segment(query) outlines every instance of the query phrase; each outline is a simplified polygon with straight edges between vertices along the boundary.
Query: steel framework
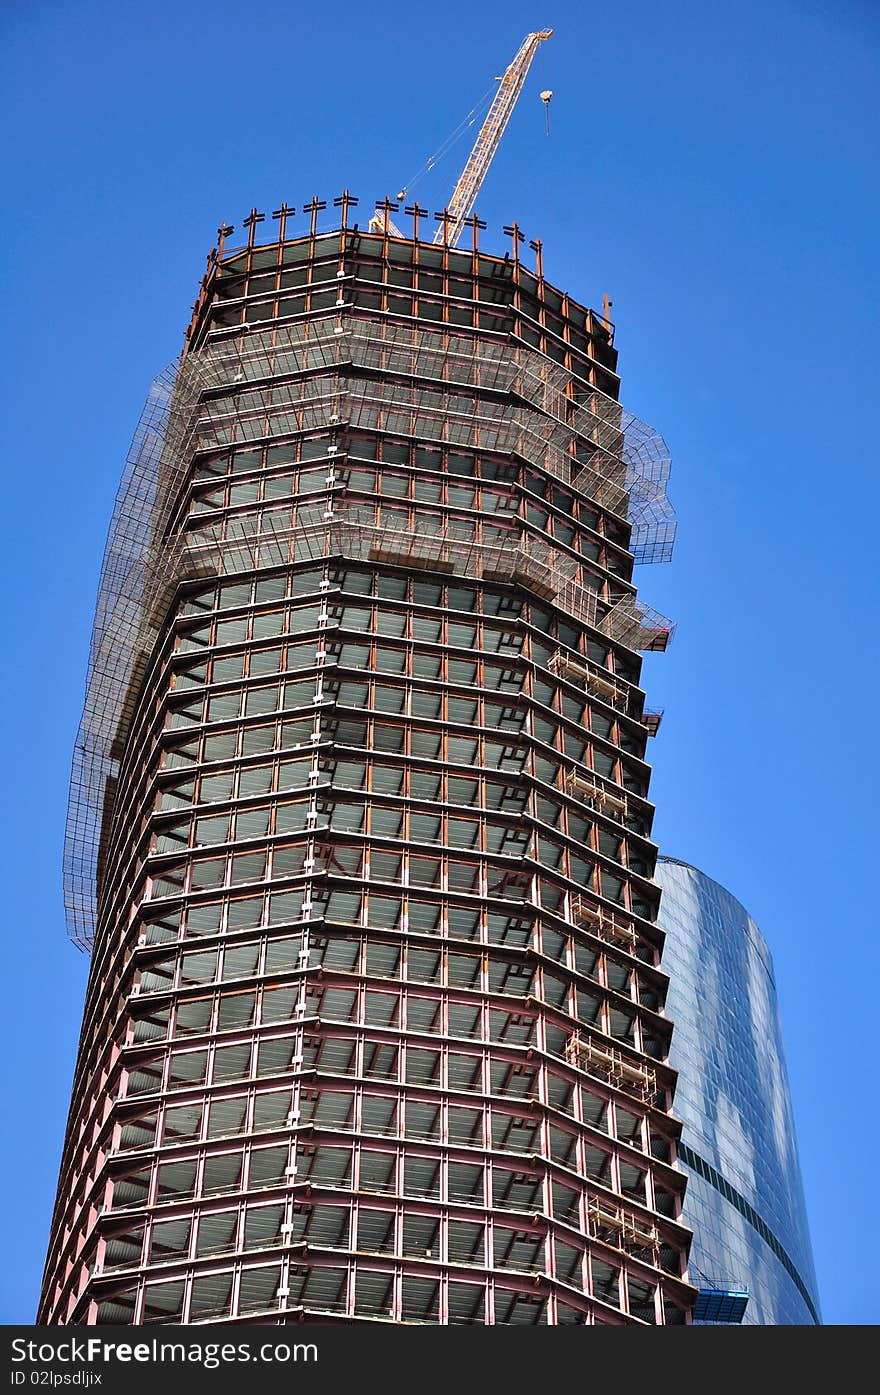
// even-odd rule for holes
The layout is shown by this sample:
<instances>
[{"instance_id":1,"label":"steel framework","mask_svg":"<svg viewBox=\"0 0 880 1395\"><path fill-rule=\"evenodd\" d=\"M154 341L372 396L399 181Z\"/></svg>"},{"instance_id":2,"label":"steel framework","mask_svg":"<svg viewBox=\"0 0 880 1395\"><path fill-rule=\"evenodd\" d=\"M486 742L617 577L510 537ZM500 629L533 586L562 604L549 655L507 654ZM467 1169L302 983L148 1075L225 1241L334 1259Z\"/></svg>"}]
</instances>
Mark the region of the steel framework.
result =
<instances>
[{"instance_id":1,"label":"steel framework","mask_svg":"<svg viewBox=\"0 0 880 1395\"><path fill-rule=\"evenodd\" d=\"M156 381L129 458L106 551L71 796L65 884L74 935L95 945L40 1315L41 1322L203 1322L685 1323L695 1296L688 1282L664 996L638 650L664 647L672 627L638 600L631 577L635 544L666 549L666 446L617 404L610 328L514 262L342 230L318 235L313 206L309 235L258 247L251 217L248 248L215 252L182 359Z\"/></svg>"}]
</instances>

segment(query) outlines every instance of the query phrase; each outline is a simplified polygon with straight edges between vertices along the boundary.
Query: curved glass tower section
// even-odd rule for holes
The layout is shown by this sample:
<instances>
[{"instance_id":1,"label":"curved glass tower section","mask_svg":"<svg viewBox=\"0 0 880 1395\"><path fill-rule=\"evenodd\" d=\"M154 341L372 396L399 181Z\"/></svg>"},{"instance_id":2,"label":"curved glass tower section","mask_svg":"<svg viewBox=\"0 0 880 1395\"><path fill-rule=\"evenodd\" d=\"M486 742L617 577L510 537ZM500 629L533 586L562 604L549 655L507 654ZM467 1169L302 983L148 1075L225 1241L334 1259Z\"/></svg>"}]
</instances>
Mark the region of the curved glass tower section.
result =
<instances>
[{"instance_id":1,"label":"curved glass tower section","mask_svg":"<svg viewBox=\"0 0 880 1395\"><path fill-rule=\"evenodd\" d=\"M710 1321L737 1321L743 1305L735 1296L748 1290L742 1321L753 1324L809 1324L821 1321L770 952L753 919L727 890L695 868L674 858L660 857L655 878L662 891L662 920L667 934L663 965L671 979L666 1005L675 1025L670 1060L679 1072L675 1109L684 1123L679 1156L688 1177L684 1218L694 1233L690 1256L690 1280L702 1290L695 1317Z\"/></svg>"},{"instance_id":2,"label":"curved glass tower section","mask_svg":"<svg viewBox=\"0 0 880 1395\"><path fill-rule=\"evenodd\" d=\"M322 1321L522 1324L687 1322L691 1312L672 1091L645 748L657 721L644 710L639 651L665 648L671 627L635 598L633 561L664 558L672 537L664 441L620 407L611 326L520 263L518 229L504 258L465 250L379 234L345 226L318 234L313 201L310 232L290 238L284 205L276 242L246 244L213 252L181 361L154 385L123 483L102 573L85 711L76 750L66 860L67 905L73 936L95 948L40 1314L41 1323Z\"/></svg>"}]
</instances>

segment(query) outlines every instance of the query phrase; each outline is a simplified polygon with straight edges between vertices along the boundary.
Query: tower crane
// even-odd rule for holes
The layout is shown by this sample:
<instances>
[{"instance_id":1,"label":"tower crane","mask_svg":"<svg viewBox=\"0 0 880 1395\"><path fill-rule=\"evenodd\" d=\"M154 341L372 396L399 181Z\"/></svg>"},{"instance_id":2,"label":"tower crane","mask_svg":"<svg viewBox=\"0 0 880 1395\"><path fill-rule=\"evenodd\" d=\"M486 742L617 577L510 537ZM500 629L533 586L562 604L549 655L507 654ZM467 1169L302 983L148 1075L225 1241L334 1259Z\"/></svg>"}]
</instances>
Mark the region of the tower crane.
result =
<instances>
[{"instance_id":1,"label":"tower crane","mask_svg":"<svg viewBox=\"0 0 880 1395\"><path fill-rule=\"evenodd\" d=\"M478 194L520 94L533 58L540 44L552 36L553 29L528 33L502 77L498 79L499 85L446 209L447 216L438 228L433 240L436 245L446 241L452 247L456 246L466 221L472 211ZM369 224L371 229L402 237L385 209L378 209ZM399 200L406 197L405 187L398 195Z\"/></svg>"}]
</instances>

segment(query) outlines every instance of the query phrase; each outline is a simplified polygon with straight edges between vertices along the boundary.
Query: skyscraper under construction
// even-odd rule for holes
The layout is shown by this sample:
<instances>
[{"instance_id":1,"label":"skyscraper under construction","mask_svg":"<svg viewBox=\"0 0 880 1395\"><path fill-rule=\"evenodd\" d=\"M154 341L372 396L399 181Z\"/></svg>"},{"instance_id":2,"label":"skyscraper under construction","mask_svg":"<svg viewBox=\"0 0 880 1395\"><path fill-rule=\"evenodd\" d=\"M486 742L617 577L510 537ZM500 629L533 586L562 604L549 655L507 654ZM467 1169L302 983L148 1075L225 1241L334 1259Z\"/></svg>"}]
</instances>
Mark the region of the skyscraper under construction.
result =
<instances>
[{"instance_id":1,"label":"skyscraper under construction","mask_svg":"<svg viewBox=\"0 0 880 1395\"><path fill-rule=\"evenodd\" d=\"M545 281L539 243L527 269L516 225L506 256L487 255L471 218L469 251L425 240L416 204L411 235L360 229L347 192L326 232L315 199L300 220L283 205L266 245L253 212L241 247L221 230L179 360L153 386L120 489L104 562L67 830L66 891L72 934L94 954L39 1318L44 1323L387 1321L453 1324L686 1323L692 1311L668 1042L645 748L658 719L644 708L639 651L664 649L671 627L635 597L633 563L667 557L673 535L663 439L620 407L612 324Z\"/></svg>"}]
</instances>

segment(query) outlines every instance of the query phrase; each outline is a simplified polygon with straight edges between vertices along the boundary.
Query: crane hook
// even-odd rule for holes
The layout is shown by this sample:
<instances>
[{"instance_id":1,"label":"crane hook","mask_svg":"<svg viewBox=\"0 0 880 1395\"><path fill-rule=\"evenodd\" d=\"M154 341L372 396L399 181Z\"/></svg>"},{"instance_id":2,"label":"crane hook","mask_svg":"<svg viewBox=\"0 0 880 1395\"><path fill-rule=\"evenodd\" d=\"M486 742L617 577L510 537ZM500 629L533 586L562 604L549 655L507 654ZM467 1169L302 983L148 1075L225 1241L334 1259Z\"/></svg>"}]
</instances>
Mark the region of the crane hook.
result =
<instances>
[{"instance_id":1,"label":"crane hook","mask_svg":"<svg viewBox=\"0 0 880 1395\"><path fill-rule=\"evenodd\" d=\"M549 107L553 94L552 90L544 90L539 94L541 99L545 106L546 120L546 133L549 137L550 132L549 113Z\"/></svg>"}]
</instances>

